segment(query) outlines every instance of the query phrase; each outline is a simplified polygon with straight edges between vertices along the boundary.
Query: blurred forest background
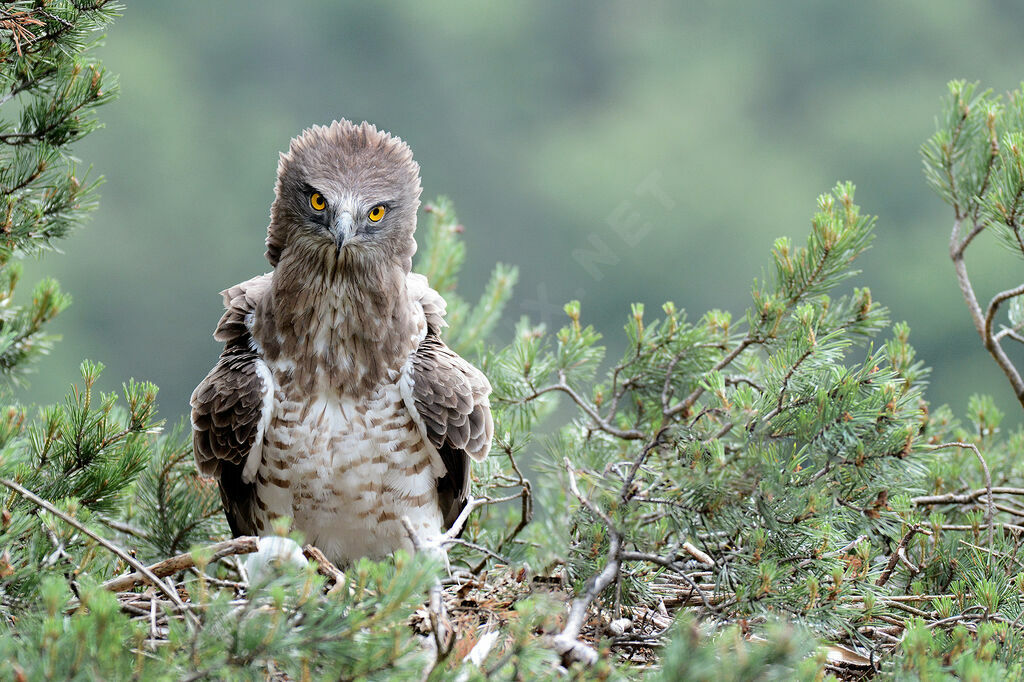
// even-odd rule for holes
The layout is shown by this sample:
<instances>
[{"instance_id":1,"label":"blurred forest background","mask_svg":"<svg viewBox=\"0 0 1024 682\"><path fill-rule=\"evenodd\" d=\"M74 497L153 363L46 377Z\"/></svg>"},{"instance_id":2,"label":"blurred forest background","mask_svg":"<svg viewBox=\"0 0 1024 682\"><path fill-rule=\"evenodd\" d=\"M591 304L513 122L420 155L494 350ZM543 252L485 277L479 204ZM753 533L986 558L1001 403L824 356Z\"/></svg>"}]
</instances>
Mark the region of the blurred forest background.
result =
<instances>
[{"instance_id":1,"label":"blurred forest background","mask_svg":"<svg viewBox=\"0 0 1024 682\"><path fill-rule=\"evenodd\" d=\"M505 343L519 315L560 326L564 301L575 297L618 355L629 302L644 301L653 315L669 299L695 317L714 307L743 312L752 279L766 273L772 241L783 234L804 242L817 195L848 178L858 185L857 204L879 217L876 240L854 285L868 285L896 320L907 319L920 357L934 369L929 397L963 415L970 392L992 392L1013 421L1020 421L1010 388L981 347L957 290L947 251L951 213L923 182L918 147L931 134L948 79L963 78L1006 92L1024 79L1024 5L1009 1L973 3L936 0L843 3L655 2L452 2L221 2L134 3L116 23L99 55L122 83L121 99L99 112L106 125L76 150L106 180L98 213L66 246L69 255L51 254L25 268L27 283L54 273L75 302L49 329L66 336L20 399L55 403L75 378L83 356L104 362L107 389L132 376L158 383L162 415L173 421L186 413L189 393L215 361L219 348L210 335L222 310L217 291L268 269L262 253L278 153L301 128L341 117L369 120L409 141L423 170L424 200L449 194L465 225L469 254L461 291L472 298L497 259L521 267L521 282L498 340ZM1020 282L1021 264L988 243L978 243L968 258L980 299Z\"/></svg>"}]
</instances>

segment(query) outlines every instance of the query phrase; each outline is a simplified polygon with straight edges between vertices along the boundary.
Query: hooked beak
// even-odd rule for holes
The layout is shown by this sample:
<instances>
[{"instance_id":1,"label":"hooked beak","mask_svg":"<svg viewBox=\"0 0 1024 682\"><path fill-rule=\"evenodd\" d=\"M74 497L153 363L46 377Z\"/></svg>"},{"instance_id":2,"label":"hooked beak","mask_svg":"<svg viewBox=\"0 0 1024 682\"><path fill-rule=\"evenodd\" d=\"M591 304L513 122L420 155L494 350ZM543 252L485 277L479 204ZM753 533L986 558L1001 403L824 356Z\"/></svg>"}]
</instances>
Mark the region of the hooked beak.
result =
<instances>
[{"instance_id":1,"label":"hooked beak","mask_svg":"<svg viewBox=\"0 0 1024 682\"><path fill-rule=\"evenodd\" d=\"M335 226L335 234L337 249L340 252L346 241L350 240L355 232L355 228L353 218L351 213L347 211L343 211L339 216Z\"/></svg>"}]
</instances>

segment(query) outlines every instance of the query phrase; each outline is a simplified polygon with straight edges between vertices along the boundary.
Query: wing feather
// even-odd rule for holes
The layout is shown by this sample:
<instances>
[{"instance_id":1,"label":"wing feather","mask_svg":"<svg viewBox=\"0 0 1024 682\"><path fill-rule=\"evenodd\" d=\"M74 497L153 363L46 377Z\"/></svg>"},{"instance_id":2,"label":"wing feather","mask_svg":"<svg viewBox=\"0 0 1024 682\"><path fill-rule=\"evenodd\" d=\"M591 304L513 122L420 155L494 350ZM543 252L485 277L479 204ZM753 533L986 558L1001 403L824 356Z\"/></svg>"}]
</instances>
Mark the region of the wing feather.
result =
<instances>
[{"instance_id":1,"label":"wing feather","mask_svg":"<svg viewBox=\"0 0 1024 682\"><path fill-rule=\"evenodd\" d=\"M429 325L427 333L412 357L413 388L412 395L416 411L423 424L427 438L437 450L445 467L445 473L438 481L439 500L445 524L450 526L464 507L469 490L470 459L482 460L489 452L493 429L488 397L491 390L489 382L482 373L445 345L439 336L437 326Z\"/></svg>"},{"instance_id":2,"label":"wing feather","mask_svg":"<svg viewBox=\"0 0 1024 682\"><path fill-rule=\"evenodd\" d=\"M193 392L190 402L194 452L197 465L202 474L217 477L229 524L235 536L256 533L254 477L260 461L263 434L271 418L273 390L271 376L250 334L249 323L253 311L269 283L269 276L265 275L235 286L222 292L226 309L214 334L215 339L225 342L225 347L216 365Z\"/></svg>"}]
</instances>

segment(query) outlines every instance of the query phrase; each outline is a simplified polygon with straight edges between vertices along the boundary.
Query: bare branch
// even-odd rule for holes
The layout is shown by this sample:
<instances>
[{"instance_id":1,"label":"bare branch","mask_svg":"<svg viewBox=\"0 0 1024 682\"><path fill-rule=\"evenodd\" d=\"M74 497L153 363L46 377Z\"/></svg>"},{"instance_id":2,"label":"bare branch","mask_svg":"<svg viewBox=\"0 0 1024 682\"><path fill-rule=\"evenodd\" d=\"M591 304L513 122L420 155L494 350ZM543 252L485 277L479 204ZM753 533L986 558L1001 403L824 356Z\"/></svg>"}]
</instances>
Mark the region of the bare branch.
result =
<instances>
[{"instance_id":1,"label":"bare branch","mask_svg":"<svg viewBox=\"0 0 1024 682\"><path fill-rule=\"evenodd\" d=\"M571 398L573 402L589 416L595 424L596 428L615 437L627 440L639 440L645 437L644 433L636 429L624 430L617 428L601 417L593 406L581 396L565 382L564 374L559 372L559 382L536 390L531 394L517 401L524 403L531 401L544 394L555 391L563 392Z\"/></svg>"},{"instance_id":2,"label":"bare branch","mask_svg":"<svg viewBox=\"0 0 1024 682\"><path fill-rule=\"evenodd\" d=\"M988 530L988 542L990 549L993 543L994 533L994 517L995 511L990 470L984 458L978 449L974 444L958 442L949 442L934 446L930 449L939 450L954 447L965 449L970 449L974 454L981 464L985 479L985 488L988 501L985 519Z\"/></svg>"},{"instance_id":3,"label":"bare branch","mask_svg":"<svg viewBox=\"0 0 1024 682\"><path fill-rule=\"evenodd\" d=\"M884 586L889 579L896 565L900 561L901 555L905 562L906 558L903 554L906 547L915 534L917 534L922 529L915 523L901 539L896 549L892 552L887 564L882 573L876 581L876 586ZM915 566L911 573L919 572Z\"/></svg>"},{"instance_id":4,"label":"bare branch","mask_svg":"<svg viewBox=\"0 0 1024 682\"><path fill-rule=\"evenodd\" d=\"M126 574L106 581L102 586L112 592L121 592L129 590L139 585L153 582L151 576L162 578L196 566L194 551L177 555L151 565L147 569L149 575L141 571ZM254 536L242 536L202 548L201 552L208 553L207 564L228 556L252 553L258 551L258 538Z\"/></svg>"},{"instance_id":5,"label":"bare branch","mask_svg":"<svg viewBox=\"0 0 1024 682\"><path fill-rule=\"evenodd\" d=\"M465 505L459 515L444 535L445 541L449 538L455 537L461 532L471 513L481 506L493 502L488 497L476 498L469 494L466 500ZM494 500L495 503L519 498L519 494L498 500Z\"/></svg>"},{"instance_id":6,"label":"bare branch","mask_svg":"<svg viewBox=\"0 0 1024 682\"><path fill-rule=\"evenodd\" d=\"M1020 329L1010 328L1003 328L1000 332L996 333L993 338L997 343L1005 337L1009 337L1011 339L1020 343L1024 344L1024 337L1019 333Z\"/></svg>"},{"instance_id":7,"label":"bare branch","mask_svg":"<svg viewBox=\"0 0 1024 682\"><path fill-rule=\"evenodd\" d=\"M570 491L589 511L606 525L609 533L609 547L605 566L601 571L589 577L584 586L584 593L573 600L569 610L569 614L562 632L553 638L553 643L557 651L564 657L590 664L597 661L597 653L592 648L580 642L578 638L591 603L610 585L617 579L621 566L621 537L613 521L590 500L581 494L578 487L574 470L569 460L564 458L564 465L568 474Z\"/></svg>"},{"instance_id":8,"label":"bare branch","mask_svg":"<svg viewBox=\"0 0 1024 682\"><path fill-rule=\"evenodd\" d=\"M1024 283L1015 288L1003 291L995 295L987 307L985 319L985 334L986 338L993 338L992 329L994 318L1001 304L1008 300L1024 294Z\"/></svg>"},{"instance_id":9,"label":"bare branch","mask_svg":"<svg viewBox=\"0 0 1024 682\"><path fill-rule=\"evenodd\" d=\"M306 544L302 549L303 555L308 559L317 563L319 573L335 583L335 586L343 585L345 580L345 574L332 563L323 553L320 549L310 544Z\"/></svg>"},{"instance_id":10,"label":"bare branch","mask_svg":"<svg viewBox=\"0 0 1024 682\"><path fill-rule=\"evenodd\" d=\"M949 493L941 495L923 496L912 498L911 502L917 506L922 506L942 504L967 504L972 503L988 493L988 489L984 488L980 488L971 492L959 494L955 493ZM1024 488L1002 487L993 487L990 491L994 494L1011 495L1020 495L1024 496Z\"/></svg>"},{"instance_id":11,"label":"bare branch","mask_svg":"<svg viewBox=\"0 0 1024 682\"><path fill-rule=\"evenodd\" d=\"M995 311L1002 302L1024 292L1016 289L1003 292L995 297L989 305L987 312L983 313L969 277L964 257L964 252L959 242L962 217L958 211L953 227L950 240L950 255L953 262L959 287L975 327L985 346L1009 381L1020 404L1024 407L1024 380L997 340L992 334L991 327Z\"/></svg>"}]
</instances>

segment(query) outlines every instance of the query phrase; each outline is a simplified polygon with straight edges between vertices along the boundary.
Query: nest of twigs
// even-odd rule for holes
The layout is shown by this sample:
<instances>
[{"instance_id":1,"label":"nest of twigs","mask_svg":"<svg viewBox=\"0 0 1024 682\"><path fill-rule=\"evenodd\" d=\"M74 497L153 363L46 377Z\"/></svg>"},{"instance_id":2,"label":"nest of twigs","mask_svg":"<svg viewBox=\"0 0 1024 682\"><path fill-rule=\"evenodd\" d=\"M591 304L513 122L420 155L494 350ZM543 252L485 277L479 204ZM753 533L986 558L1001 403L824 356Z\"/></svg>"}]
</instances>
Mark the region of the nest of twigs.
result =
<instances>
[{"instance_id":1,"label":"nest of twigs","mask_svg":"<svg viewBox=\"0 0 1024 682\"><path fill-rule=\"evenodd\" d=\"M508 646L507 628L518 616L514 606L519 600L541 592L566 606L552 622L532 632L539 641L561 653L565 665L586 660L586 654L559 645L558 638L573 596L562 575L531 575L524 569L498 565L476 576L461 570L438 582L407 624L442 659L481 661L487 656ZM637 605L610 605L596 599L589 610L578 638L582 651L604 648L638 669L655 668L661 648L667 643L670 628L681 610L691 610L714 620L714 614L707 609L730 599L733 595L717 591L705 566L696 558L685 577L671 572L659 576L651 583L652 603ZM201 570L190 552L145 567L150 575L138 570L108 581L104 587L116 593L122 610L134 620L146 623L149 635L144 644L153 649L167 644L171 620L196 619L203 606L193 601L185 578ZM898 648L905 624L895 618L890 625L861 627L860 634L876 643L875 655L847 637L828 647L826 669L842 679L864 679L877 671L877 651ZM246 609L250 584L242 556L257 550L257 537L241 537L208 546L196 554L222 563L221 577L202 577L211 587L232 592L231 606ZM345 574L312 545L306 545L302 552L325 578L324 593L345 587ZM920 607L936 595L891 598L891 605L911 615L928 616ZM749 633L747 639L757 642L757 636ZM742 625L752 627L758 624L752 621ZM288 679L277 674L273 679Z\"/></svg>"}]
</instances>

